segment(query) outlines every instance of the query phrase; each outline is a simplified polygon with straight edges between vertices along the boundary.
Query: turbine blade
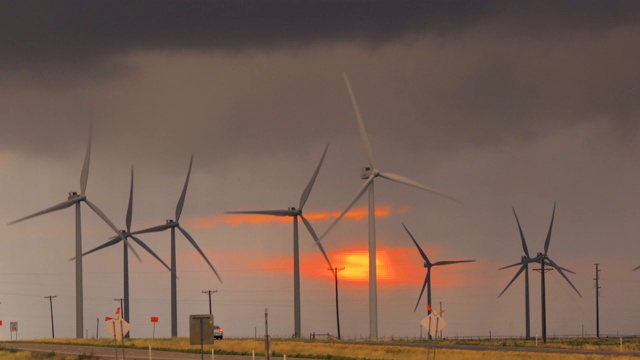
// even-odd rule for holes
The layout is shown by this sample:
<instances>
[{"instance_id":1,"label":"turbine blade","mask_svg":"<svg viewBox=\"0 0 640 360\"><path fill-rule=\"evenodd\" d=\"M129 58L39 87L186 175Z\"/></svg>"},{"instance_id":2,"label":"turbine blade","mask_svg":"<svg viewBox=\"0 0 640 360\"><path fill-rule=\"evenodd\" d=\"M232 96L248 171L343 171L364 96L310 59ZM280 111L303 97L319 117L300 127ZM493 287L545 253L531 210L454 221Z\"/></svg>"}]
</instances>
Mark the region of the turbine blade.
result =
<instances>
[{"instance_id":1,"label":"turbine blade","mask_svg":"<svg viewBox=\"0 0 640 360\"><path fill-rule=\"evenodd\" d=\"M638 269L640 269L640 266L639 266L635 268L631 271L634 271Z\"/></svg>"},{"instance_id":2,"label":"turbine blade","mask_svg":"<svg viewBox=\"0 0 640 360\"><path fill-rule=\"evenodd\" d=\"M165 224L164 224L149 228L132 232L129 234L134 235L135 235L147 233L164 231L165 230L170 228L174 226L173 224L169 223Z\"/></svg>"},{"instance_id":3,"label":"turbine blade","mask_svg":"<svg viewBox=\"0 0 640 360\"><path fill-rule=\"evenodd\" d=\"M127 211L126 216L126 232L130 232L131 228L132 216L132 203L133 199L134 179L134 170L132 165L131 170L131 176L130 193Z\"/></svg>"},{"instance_id":4,"label":"turbine blade","mask_svg":"<svg viewBox=\"0 0 640 360\"><path fill-rule=\"evenodd\" d=\"M138 260L138 261L142 263L142 259L141 258L137 252L131 244L125 239L125 243L127 247L131 250Z\"/></svg>"},{"instance_id":5,"label":"turbine blade","mask_svg":"<svg viewBox=\"0 0 640 360\"><path fill-rule=\"evenodd\" d=\"M521 225L519 221L518 217L514 208L512 207L513 212L516 219L520 235L523 249L525 254L527 257L528 259L530 256L528 250L528 249Z\"/></svg>"},{"instance_id":6,"label":"turbine blade","mask_svg":"<svg viewBox=\"0 0 640 360\"><path fill-rule=\"evenodd\" d=\"M298 214L298 212L297 211L287 210L251 210L247 211L229 211L224 213L227 214L252 214L261 215L282 216L293 216Z\"/></svg>"},{"instance_id":7,"label":"turbine blade","mask_svg":"<svg viewBox=\"0 0 640 360\"><path fill-rule=\"evenodd\" d=\"M315 242L316 245L318 246L329 266L329 268L333 268L333 267L316 233L311 225L307 219L301 214L300 217Z\"/></svg>"},{"instance_id":8,"label":"turbine blade","mask_svg":"<svg viewBox=\"0 0 640 360\"><path fill-rule=\"evenodd\" d=\"M525 269L527 265L525 264L524 263L512 279L504 289L499 295L498 298L500 298L506 291L517 278Z\"/></svg>"},{"instance_id":9,"label":"turbine blade","mask_svg":"<svg viewBox=\"0 0 640 360\"><path fill-rule=\"evenodd\" d=\"M401 223L404 228L409 235L416 246L421 255L423 259L427 264L431 265L431 263L428 258L426 254L419 245L415 239L406 226L402 223Z\"/></svg>"},{"instance_id":10,"label":"turbine blade","mask_svg":"<svg viewBox=\"0 0 640 360\"><path fill-rule=\"evenodd\" d=\"M558 268L565 272L572 273L570 274L575 274L575 272L571 270L558 266ZM546 264L550 266L553 266L548 260L547 258L545 261L545 265Z\"/></svg>"},{"instance_id":11,"label":"turbine blade","mask_svg":"<svg viewBox=\"0 0 640 360\"><path fill-rule=\"evenodd\" d=\"M125 240L121 233L120 232L109 218L94 204L87 199L85 198L84 200L87 205L109 226L118 236L120 239Z\"/></svg>"},{"instance_id":12,"label":"turbine blade","mask_svg":"<svg viewBox=\"0 0 640 360\"><path fill-rule=\"evenodd\" d=\"M438 266L454 264L461 263L475 262L477 260L455 260L453 261L440 261L433 264L433 266Z\"/></svg>"},{"instance_id":13,"label":"turbine blade","mask_svg":"<svg viewBox=\"0 0 640 360\"><path fill-rule=\"evenodd\" d=\"M92 125L90 125L89 133L88 142L87 148L83 165L81 173L80 184L81 182L81 194L85 194L86 189L88 180L89 167L90 163L90 158L92 138Z\"/></svg>"},{"instance_id":14,"label":"turbine blade","mask_svg":"<svg viewBox=\"0 0 640 360\"><path fill-rule=\"evenodd\" d=\"M329 144L327 144L325 148L321 158L318 165L315 170L308 184L300 198L299 209L302 210L307 200L312 189L323 162L328 149Z\"/></svg>"},{"instance_id":15,"label":"turbine blade","mask_svg":"<svg viewBox=\"0 0 640 360\"><path fill-rule=\"evenodd\" d=\"M195 241L182 227L178 226L178 228L180 231L200 254L204 259L210 267L219 280L221 283L222 281L219 275L209 260L204 253L200 248Z\"/></svg>"},{"instance_id":16,"label":"turbine blade","mask_svg":"<svg viewBox=\"0 0 640 360\"><path fill-rule=\"evenodd\" d=\"M90 250L83 253L82 256L84 256L103 249L119 243L122 239L118 237L114 239L106 242ZM75 256L69 260L75 260Z\"/></svg>"},{"instance_id":17,"label":"turbine blade","mask_svg":"<svg viewBox=\"0 0 640 360\"><path fill-rule=\"evenodd\" d=\"M502 267L497 270L501 270L517 266L525 264L522 261L517 263L516 263Z\"/></svg>"},{"instance_id":18,"label":"turbine blade","mask_svg":"<svg viewBox=\"0 0 640 360\"><path fill-rule=\"evenodd\" d=\"M396 174L390 173L384 173L380 172L379 176L395 182L414 187L425 191L430 192L445 198L456 202L461 204L462 202L454 198L435 190L417 182L402 176Z\"/></svg>"},{"instance_id":19,"label":"turbine blade","mask_svg":"<svg viewBox=\"0 0 640 360\"><path fill-rule=\"evenodd\" d=\"M74 199L68 200L48 208L30 215L23 217L13 221L9 222L8 225L10 225L29 219L48 213L67 208L73 205L79 201L79 197Z\"/></svg>"},{"instance_id":20,"label":"turbine blade","mask_svg":"<svg viewBox=\"0 0 640 360\"><path fill-rule=\"evenodd\" d=\"M497 270L500 270L517 266L522 264L522 265L536 262L540 262L540 259L542 259L538 256L534 258L524 259L517 263L500 268Z\"/></svg>"},{"instance_id":21,"label":"turbine blade","mask_svg":"<svg viewBox=\"0 0 640 360\"><path fill-rule=\"evenodd\" d=\"M191 172L193 160L193 155L192 153L191 157L187 175L184 186L183 187L181 195L177 204L175 214L175 218L176 222L179 221L183 207L185 199Z\"/></svg>"},{"instance_id":22,"label":"turbine blade","mask_svg":"<svg viewBox=\"0 0 640 360\"><path fill-rule=\"evenodd\" d=\"M560 274L571 286L581 298L582 298L581 294L569 279L564 273L561 267L559 267L554 261L549 258L548 257L546 258L550 265L557 270Z\"/></svg>"},{"instance_id":23,"label":"turbine blade","mask_svg":"<svg viewBox=\"0 0 640 360\"><path fill-rule=\"evenodd\" d=\"M131 239L134 241L145 250L155 258L161 263L170 271L171 271L171 269L154 251L141 240L135 236L131 235Z\"/></svg>"},{"instance_id":24,"label":"turbine blade","mask_svg":"<svg viewBox=\"0 0 640 360\"><path fill-rule=\"evenodd\" d=\"M554 201L554 205L550 225L547 236L545 241L544 252L545 256L547 254L548 250L550 244L551 236L553 225L555 214L556 203Z\"/></svg>"},{"instance_id":25,"label":"turbine blade","mask_svg":"<svg viewBox=\"0 0 640 360\"><path fill-rule=\"evenodd\" d=\"M351 98L352 103L355 113L358 124L360 134L363 146L368 158L370 166L374 169L374 163L372 149L370 145L369 141L364 125L361 115L360 110L358 106L350 83L346 73L342 73Z\"/></svg>"},{"instance_id":26,"label":"turbine blade","mask_svg":"<svg viewBox=\"0 0 640 360\"><path fill-rule=\"evenodd\" d=\"M323 239L352 207L360 198L364 193L374 178L373 173L365 182L358 191L355 196L346 208L334 221L324 232L320 237L320 242Z\"/></svg>"},{"instance_id":27,"label":"turbine blade","mask_svg":"<svg viewBox=\"0 0 640 360\"><path fill-rule=\"evenodd\" d=\"M422 296L424 292L426 286L429 280L429 278L430 268L427 268L427 273L425 277L425 279L422 286L421 291L420 293L414 309L414 313L416 311Z\"/></svg>"}]
</instances>

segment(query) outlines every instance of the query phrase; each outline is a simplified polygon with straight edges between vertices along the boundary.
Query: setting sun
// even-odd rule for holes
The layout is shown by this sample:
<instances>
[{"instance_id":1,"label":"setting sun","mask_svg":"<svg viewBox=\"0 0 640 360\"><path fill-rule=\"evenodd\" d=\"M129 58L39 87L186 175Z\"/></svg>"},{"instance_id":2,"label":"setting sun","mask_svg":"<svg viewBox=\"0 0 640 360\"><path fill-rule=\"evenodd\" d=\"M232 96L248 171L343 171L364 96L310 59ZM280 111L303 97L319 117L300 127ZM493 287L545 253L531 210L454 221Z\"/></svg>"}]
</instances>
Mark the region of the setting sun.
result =
<instances>
[{"instance_id":1,"label":"setting sun","mask_svg":"<svg viewBox=\"0 0 640 360\"><path fill-rule=\"evenodd\" d=\"M341 278L347 281L365 281L369 279L369 254L365 251L353 251L351 252L346 252L336 255L336 263L342 264L345 269L340 272ZM381 279L389 278L390 266L387 254L383 251L378 251L377 253L376 266L378 278Z\"/></svg>"}]
</instances>

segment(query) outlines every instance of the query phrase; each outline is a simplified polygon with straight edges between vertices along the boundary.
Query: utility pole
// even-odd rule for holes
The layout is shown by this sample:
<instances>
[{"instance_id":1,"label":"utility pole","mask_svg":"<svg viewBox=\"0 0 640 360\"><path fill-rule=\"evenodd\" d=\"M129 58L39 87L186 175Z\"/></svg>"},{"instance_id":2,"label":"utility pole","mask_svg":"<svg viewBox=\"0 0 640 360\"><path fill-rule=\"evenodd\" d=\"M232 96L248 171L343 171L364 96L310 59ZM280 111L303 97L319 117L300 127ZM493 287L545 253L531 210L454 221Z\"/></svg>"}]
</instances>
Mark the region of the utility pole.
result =
<instances>
[{"instance_id":1,"label":"utility pole","mask_svg":"<svg viewBox=\"0 0 640 360\"><path fill-rule=\"evenodd\" d=\"M594 280L595 280L596 296L596 335L599 339L600 336L599 327L599 295L600 291L599 280L599 272L601 271L599 268L599 264L597 263L595 264L596 268L596 276Z\"/></svg>"},{"instance_id":2,"label":"utility pole","mask_svg":"<svg viewBox=\"0 0 640 360\"><path fill-rule=\"evenodd\" d=\"M211 297L213 293L217 293L219 291L215 290L205 290L201 293L208 294L209 302L209 310L211 316L212 314L212 302Z\"/></svg>"},{"instance_id":3,"label":"utility pole","mask_svg":"<svg viewBox=\"0 0 640 360\"><path fill-rule=\"evenodd\" d=\"M55 298L58 296L52 295L50 296L46 296L43 298L47 299L47 297L50 301L51 316L52 334L52 338L55 338L54 324L53 311L52 302L53 298Z\"/></svg>"},{"instance_id":4,"label":"utility pole","mask_svg":"<svg viewBox=\"0 0 640 360\"><path fill-rule=\"evenodd\" d=\"M542 335L543 341L545 344L547 339L546 328L546 294L545 277L545 273L553 269L545 269L545 259L540 260L541 269L534 269L534 271L540 272L541 276L541 317ZM539 253L538 256L543 255Z\"/></svg>"},{"instance_id":5,"label":"utility pole","mask_svg":"<svg viewBox=\"0 0 640 360\"><path fill-rule=\"evenodd\" d=\"M344 267L340 268L334 267L336 268L328 268L329 271L330 269L333 273L335 281L335 289L336 307L337 329L338 339L341 339L340 324L339 315L339 311L338 290L338 272L345 269Z\"/></svg>"},{"instance_id":6,"label":"utility pole","mask_svg":"<svg viewBox=\"0 0 640 360\"><path fill-rule=\"evenodd\" d=\"M270 360L270 351L271 353L270 345L270 341L268 333L268 308L265 308L265 358L266 360Z\"/></svg>"}]
</instances>

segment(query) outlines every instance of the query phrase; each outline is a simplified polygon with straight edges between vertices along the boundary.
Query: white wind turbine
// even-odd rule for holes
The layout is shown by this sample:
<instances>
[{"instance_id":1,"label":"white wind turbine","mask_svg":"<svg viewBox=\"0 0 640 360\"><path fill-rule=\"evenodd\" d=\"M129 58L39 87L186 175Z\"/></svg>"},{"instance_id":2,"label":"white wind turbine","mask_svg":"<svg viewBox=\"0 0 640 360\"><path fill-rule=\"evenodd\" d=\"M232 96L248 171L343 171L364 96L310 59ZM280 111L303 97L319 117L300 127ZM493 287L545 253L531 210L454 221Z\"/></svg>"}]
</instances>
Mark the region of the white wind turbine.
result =
<instances>
[{"instance_id":1,"label":"white wind turbine","mask_svg":"<svg viewBox=\"0 0 640 360\"><path fill-rule=\"evenodd\" d=\"M13 224L45 214L68 208L75 205L76 223L75 259L76 277L76 338L83 338L84 325L83 322L83 302L82 251L81 216L81 202L85 203L115 232L119 238L123 239L121 234L109 218L94 204L88 200L85 194L87 185L90 161L92 132L90 128L89 135L88 144L82 169L80 181L81 189L81 193L73 192L69 192L68 200L43 210L19 219L10 222L9 225Z\"/></svg>"},{"instance_id":2,"label":"white wind turbine","mask_svg":"<svg viewBox=\"0 0 640 360\"><path fill-rule=\"evenodd\" d=\"M171 267L170 265L171 273L171 337L178 337L177 293L177 269L176 234L176 227L188 241L198 252L206 262L214 273L218 280L222 281L219 275L205 254L190 234L181 226L179 221L183 208L191 172L193 161L193 155L192 153L185 182L175 210L175 218L166 220L165 224L160 225L130 233L131 236L148 233L161 232L169 229L171 233Z\"/></svg>"},{"instance_id":3,"label":"white wind turbine","mask_svg":"<svg viewBox=\"0 0 640 360\"><path fill-rule=\"evenodd\" d=\"M313 228L308 220L303 215L303 208L306 203L318 175L328 149L328 143L310 180L302 194L300 199L298 208L290 207L286 210L263 210L241 211L230 211L225 213L230 214L250 214L274 216L288 216L293 218L293 245L294 267L294 335L297 339L301 337L301 311L300 288L300 268L299 249L298 226L298 216L300 218L322 253L329 267L333 268L329 259Z\"/></svg>"},{"instance_id":4,"label":"white wind turbine","mask_svg":"<svg viewBox=\"0 0 640 360\"><path fill-rule=\"evenodd\" d=\"M352 200L346 208L327 229L320 238L322 240L362 196L368 189L368 217L369 239L369 307L370 329L370 339L378 339L377 308L377 286L376 265L375 209L374 182L375 177L381 177L402 184L410 186L439 195L454 201L458 201L431 188L402 176L395 174L381 171L375 167L372 151L360 112L347 75L343 74L344 79L351 98L356 117L363 146L369 161L369 165L361 169L361 177L365 182L358 191Z\"/></svg>"}]
</instances>

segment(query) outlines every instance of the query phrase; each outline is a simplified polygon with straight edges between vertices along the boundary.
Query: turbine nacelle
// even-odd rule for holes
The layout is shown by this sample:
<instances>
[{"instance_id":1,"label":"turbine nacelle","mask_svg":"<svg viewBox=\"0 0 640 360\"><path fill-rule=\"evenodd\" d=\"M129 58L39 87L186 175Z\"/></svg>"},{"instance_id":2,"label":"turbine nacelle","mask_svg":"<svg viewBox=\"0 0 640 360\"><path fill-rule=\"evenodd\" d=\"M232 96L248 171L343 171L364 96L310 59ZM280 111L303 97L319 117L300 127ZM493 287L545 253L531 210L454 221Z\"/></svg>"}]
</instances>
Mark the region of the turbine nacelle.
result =
<instances>
[{"instance_id":1,"label":"turbine nacelle","mask_svg":"<svg viewBox=\"0 0 640 360\"><path fill-rule=\"evenodd\" d=\"M374 170L373 169L372 167L366 166L368 167L363 167L361 170L361 179L365 180L369 178L372 174Z\"/></svg>"},{"instance_id":2,"label":"turbine nacelle","mask_svg":"<svg viewBox=\"0 0 640 360\"><path fill-rule=\"evenodd\" d=\"M175 221L172 219L167 219L166 222L166 224L173 224Z\"/></svg>"},{"instance_id":3,"label":"turbine nacelle","mask_svg":"<svg viewBox=\"0 0 640 360\"><path fill-rule=\"evenodd\" d=\"M76 193L78 192L72 191L70 192L68 192L68 200L70 200L80 197L80 194Z\"/></svg>"},{"instance_id":4,"label":"turbine nacelle","mask_svg":"<svg viewBox=\"0 0 640 360\"><path fill-rule=\"evenodd\" d=\"M368 166L361 168L361 179L365 180L370 178L373 174L373 176L378 176L380 172L378 172L380 171L369 166Z\"/></svg>"}]
</instances>

